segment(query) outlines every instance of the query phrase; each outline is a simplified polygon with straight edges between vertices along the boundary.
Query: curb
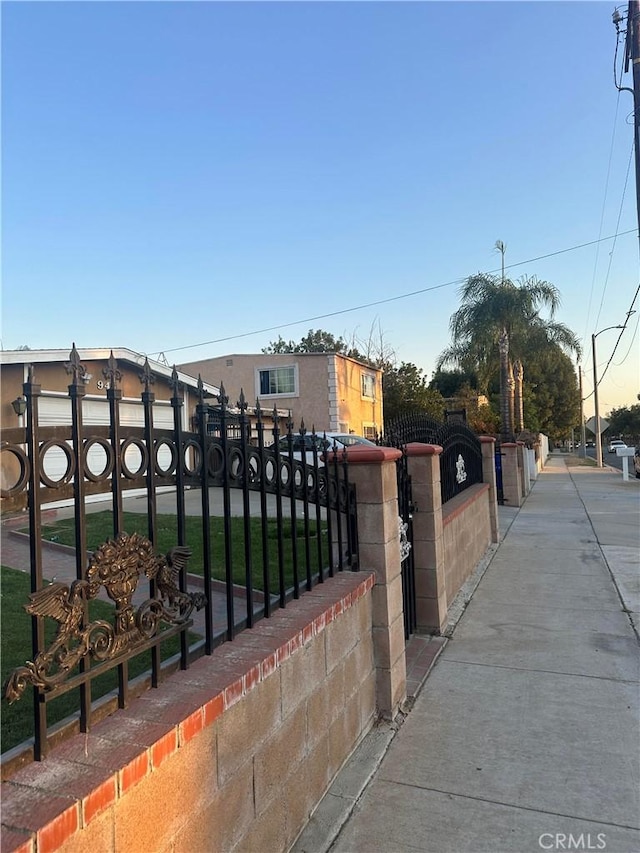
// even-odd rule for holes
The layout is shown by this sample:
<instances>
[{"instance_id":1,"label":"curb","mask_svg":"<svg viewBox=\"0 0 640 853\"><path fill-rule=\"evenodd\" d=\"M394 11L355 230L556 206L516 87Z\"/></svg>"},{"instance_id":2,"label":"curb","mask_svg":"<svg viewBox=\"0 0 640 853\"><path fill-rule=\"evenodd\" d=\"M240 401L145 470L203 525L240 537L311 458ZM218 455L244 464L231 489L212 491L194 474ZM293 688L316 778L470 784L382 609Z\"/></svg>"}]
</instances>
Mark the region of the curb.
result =
<instances>
[{"instance_id":1,"label":"curb","mask_svg":"<svg viewBox=\"0 0 640 853\"><path fill-rule=\"evenodd\" d=\"M393 740L413 707L416 699L448 641L446 637L434 637L435 650L426 672L413 695L407 698L393 721L378 721L373 728L360 742L337 775L288 853L328 853L377 771Z\"/></svg>"},{"instance_id":2,"label":"curb","mask_svg":"<svg viewBox=\"0 0 640 853\"><path fill-rule=\"evenodd\" d=\"M434 646L433 655L422 677L412 695L407 697L393 722L378 721L370 732L364 737L340 770L298 837L287 853L328 853L356 807L383 760L392 742L414 705L417 697L420 693L480 582L522 507L520 506L502 534L498 543L492 543L453 601L447 625L440 636L433 636L428 646Z\"/></svg>"},{"instance_id":3,"label":"curb","mask_svg":"<svg viewBox=\"0 0 640 853\"><path fill-rule=\"evenodd\" d=\"M52 540L45 539L41 539L42 547L49 550L53 550L67 555L72 558L75 558L75 548ZM29 533L24 533L20 531L9 529L8 534L9 538L25 543L29 546L30 538Z\"/></svg>"},{"instance_id":4,"label":"curb","mask_svg":"<svg viewBox=\"0 0 640 853\"><path fill-rule=\"evenodd\" d=\"M382 723L374 727L363 739L347 761L316 808L307 824L293 846L289 849L289 853L327 853L351 815L355 807L380 765L399 727L389 723Z\"/></svg>"}]
</instances>

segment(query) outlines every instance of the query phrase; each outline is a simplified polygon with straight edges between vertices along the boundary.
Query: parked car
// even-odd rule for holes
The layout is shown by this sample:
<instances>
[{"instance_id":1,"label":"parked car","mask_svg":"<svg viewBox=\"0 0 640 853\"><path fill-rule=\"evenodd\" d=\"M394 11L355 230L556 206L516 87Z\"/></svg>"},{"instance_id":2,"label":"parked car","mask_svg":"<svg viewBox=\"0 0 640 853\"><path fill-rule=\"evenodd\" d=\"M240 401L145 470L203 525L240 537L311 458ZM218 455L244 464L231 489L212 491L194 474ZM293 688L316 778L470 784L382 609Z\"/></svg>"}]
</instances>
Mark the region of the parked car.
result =
<instances>
[{"instance_id":1,"label":"parked car","mask_svg":"<svg viewBox=\"0 0 640 853\"><path fill-rule=\"evenodd\" d=\"M313 465L314 438L317 451L319 464L324 464L321 459L321 454L335 445L339 449L354 445L367 445L375 447L375 443L359 435L341 433L328 432L312 434L307 432L304 436L296 433L293 437L293 457L300 459L302 450L304 449L307 463ZM279 441L279 448L281 453L289 454L289 436L282 436Z\"/></svg>"},{"instance_id":2,"label":"parked car","mask_svg":"<svg viewBox=\"0 0 640 853\"><path fill-rule=\"evenodd\" d=\"M607 448L609 453L615 453L617 448L628 448L625 442L621 440L611 440Z\"/></svg>"},{"instance_id":3,"label":"parked car","mask_svg":"<svg viewBox=\"0 0 640 853\"><path fill-rule=\"evenodd\" d=\"M636 478L640 479L640 444L634 448L634 456L633 460L634 470Z\"/></svg>"}]
</instances>

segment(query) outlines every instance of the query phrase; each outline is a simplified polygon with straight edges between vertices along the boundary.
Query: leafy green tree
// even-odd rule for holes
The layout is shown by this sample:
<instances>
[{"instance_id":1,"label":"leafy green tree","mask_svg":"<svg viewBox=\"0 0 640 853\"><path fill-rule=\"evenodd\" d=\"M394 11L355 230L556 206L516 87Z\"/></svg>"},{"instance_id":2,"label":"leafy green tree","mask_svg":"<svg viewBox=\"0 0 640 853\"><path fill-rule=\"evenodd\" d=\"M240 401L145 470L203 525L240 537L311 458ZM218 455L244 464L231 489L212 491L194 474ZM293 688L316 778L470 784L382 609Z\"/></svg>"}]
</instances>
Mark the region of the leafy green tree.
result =
<instances>
[{"instance_id":1,"label":"leafy green tree","mask_svg":"<svg viewBox=\"0 0 640 853\"><path fill-rule=\"evenodd\" d=\"M606 416L610 423L609 430L609 434L613 436L619 435L631 439L633 444L640 440L640 403L624 407L615 408Z\"/></svg>"},{"instance_id":2,"label":"leafy green tree","mask_svg":"<svg viewBox=\"0 0 640 853\"><path fill-rule=\"evenodd\" d=\"M262 353L267 354L279 354L296 352L295 351L296 344L292 340L286 341L280 335L277 341L271 341L267 346L262 348Z\"/></svg>"},{"instance_id":3,"label":"leafy green tree","mask_svg":"<svg viewBox=\"0 0 640 853\"><path fill-rule=\"evenodd\" d=\"M311 329L297 343L292 340L285 341L280 335L277 341L270 342L268 346L263 348L262 352L266 354L297 353L338 353L381 368L386 362L386 348L383 338L383 332L379 332L380 338L377 342L370 333L369 340L364 342L365 354L358 348L363 345L354 335L350 345L342 336L336 337L331 333L321 329L315 330Z\"/></svg>"},{"instance_id":4,"label":"leafy green tree","mask_svg":"<svg viewBox=\"0 0 640 853\"><path fill-rule=\"evenodd\" d=\"M572 360L556 345L550 345L530 357L527 363L527 374L528 378L524 399L528 430L542 432L555 442L561 441L579 424L580 412L580 398L578 384Z\"/></svg>"},{"instance_id":5,"label":"leafy green tree","mask_svg":"<svg viewBox=\"0 0 640 853\"><path fill-rule=\"evenodd\" d=\"M444 400L439 391L429 388L422 370L412 363L402 362L397 368L389 364L383 374L383 396L385 419L392 419L407 411L420 411L442 421L444 414Z\"/></svg>"},{"instance_id":6,"label":"leafy green tree","mask_svg":"<svg viewBox=\"0 0 640 853\"><path fill-rule=\"evenodd\" d=\"M454 344L441 354L437 366L455 365L464 370L476 370L480 390L485 391L497 367L500 379L500 407L502 436L513 435L515 386L514 371L514 360L524 365L533 340L537 347L554 345L579 354L580 348L576 337L566 326L552 321L560 301L558 289L548 282L533 278L521 278L517 284L506 278L480 272L468 278L460 290L461 306L452 316L449 324ZM538 312L544 308L549 311L550 320L543 319ZM524 371L516 370L521 377Z\"/></svg>"},{"instance_id":7,"label":"leafy green tree","mask_svg":"<svg viewBox=\"0 0 640 853\"><path fill-rule=\"evenodd\" d=\"M455 394L456 407L465 408L467 425L478 434L493 435L499 433L500 423L499 414L497 406L493 407L488 403L479 403L479 396L477 391L468 384L463 384Z\"/></svg>"},{"instance_id":8,"label":"leafy green tree","mask_svg":"<svg viewBox=\"0 0 640 853\"><path fill-rule=\"evenodd\" d=\"M496 435L499 431L500 422L498 412L489 405L478 405L471 404L467 408L467 422L469 427L479 435Z\"/></svg>"},{"instance_id":9,"label":"leafy green tree","mask_svg":"<svg viewBox=\"0 0 640 853\"><path fill-rule=\"evenodd\" d=\"M346 354L347 346L342 336L337 338L332 334L323 330L317 330L309 329L308 333L297 343L291 340L285 341L280 335L277 341L271 343L266 347L261 352L270 354L279 353L339 353Z\"/></svg>"},{"instance_id":10,"label":"leafy green tree","mask_svg":"<svg viewBox=\"0 0 640 853\"><path fill-rule=\"evenodd\" d=\"M439 369L435 371L429 384L429 388L440 392L444 398L455 396L467 388L473 389L477 388L477 377L473 371L466 371L461 369L453 370Z\"/></svg>"}]
</instances>

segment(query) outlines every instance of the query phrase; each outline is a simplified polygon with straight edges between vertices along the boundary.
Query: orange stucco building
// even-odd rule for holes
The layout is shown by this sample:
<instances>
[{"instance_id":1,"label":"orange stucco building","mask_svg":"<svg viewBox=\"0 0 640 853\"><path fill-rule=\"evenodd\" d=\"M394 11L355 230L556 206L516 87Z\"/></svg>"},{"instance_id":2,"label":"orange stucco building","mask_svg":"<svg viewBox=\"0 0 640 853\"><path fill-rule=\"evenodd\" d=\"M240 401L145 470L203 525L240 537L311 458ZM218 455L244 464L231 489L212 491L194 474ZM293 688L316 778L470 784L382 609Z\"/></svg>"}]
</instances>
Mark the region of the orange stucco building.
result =
<instances>
[{"instance_id":1,"label":"orange stucco building","mask_svg":"<svg viewBox=\"0 0 640 853\"><path fill-rule=\"evenodd\" d=\"M235 404L242 389L249 404L257 400L266 413L276 407L280 410L289 410L296 427L303 418L307 428L315 427L316 431L351 432L371 438L381 431L383 422L382 371L367 364L337 353L286 353L282 354L232 354L179 365L179 369L217 386L223 384L231 406Z\"/></svg>"}]
</instances>

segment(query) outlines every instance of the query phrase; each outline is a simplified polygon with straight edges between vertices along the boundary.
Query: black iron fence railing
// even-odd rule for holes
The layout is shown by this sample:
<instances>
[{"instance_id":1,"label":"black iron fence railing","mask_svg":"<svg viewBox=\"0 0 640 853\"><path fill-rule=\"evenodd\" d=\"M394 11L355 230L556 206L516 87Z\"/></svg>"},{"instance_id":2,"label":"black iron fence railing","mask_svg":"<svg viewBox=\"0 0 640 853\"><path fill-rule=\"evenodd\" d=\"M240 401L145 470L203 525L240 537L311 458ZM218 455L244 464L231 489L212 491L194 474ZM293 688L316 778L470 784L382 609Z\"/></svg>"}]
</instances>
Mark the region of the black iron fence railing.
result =
<instances>
[{"instance_id":1,"label":"black iron fence railing","mask_svg":"<svg viewBox=\"0 0 640 853\"><path fill-rule=\"evenodd\" d=\"M419 412L408 412L393 419L385 421L383 443L399 446L412 442L417 442L429 444L436 444L435 437L444 423Z\"/></svg>"},{"instance_id":2,"label":"black iron fence railing","mask_svg":"<svg viewBox=\"0 0 640 853\"><path fill-rule=\"evenodd\" d=\"M412 481L408 469L408 460L405 451L397 461L396 467L399 521L399 533L401 553L401 567L405 637L407 639L415 632L417 625L417 606L413 538L413 518L414 506L412 494Z\"/></svg>"},{"instance_id":3,"label":"black iron fence railing","mask_svg":"<svg viewBox=\"0 0 640 853\"><path fill-rule=\"evenodd\" d=\"M504 455L501 446L501 442L499 438L497 438L495 443L494 454L496 478L496 490L497 502L500 506L505 504L504 494L502 460Z\"/></svg>"},{"instance_id":4,"label":"black iron fence railing","mask_svg":"<svg viewBox=\"0 0 640 853\"><path fill-rule=\"evenodd\" d=\"M212 431L211 407L200 380L193 432L183 430L183 392L175 368L170 380L173 429L154 427L154 377L147 362L141 372L140 426L123 428L120 423L121 375L112 354L105 371L109 423L90 427L83 425L84 370L74 345L67 368L73 379L68 389L73 421L70 427L41 427L38 412L40 390L32 367L23 389L27 404L26 427L3 431L2 444L4 467L3 511L27 510L31 593L28 602L13 602L31 615L31 659L4 675L4 697L10 704L32 692L34 757L39 760L46 754L51 732L49 703L76 690L80 731L89 731L96 700L95 678L115 669L117 673L117 705L125 708L130 700L131 664L146 655L152 687L160 684L165 667L163 650L172 639L178 643L178 665L185 669L196 656L212 653L213 649L338 571L358 569L357 511L354 486L349 481L347 458L312 431L309 451L295 449L308 436L303 424L296 434L290 421L282 428L276 409L269 421L257 405L251 426L243 393L233 414L221 387ZM45 578L43 559L43 505L64 499L73 501L72 517L67 523L75 568L68 580ZM103 492L107 510L87 513L87 496ZM55 478L51 473L50 453L65 462ZM130 489L139 489L135 514L125 499Z\"/></svg>"},{"instance_id":5,"label":"black iron fence railing","mask_svg":"<svg viewBox=\"0 0 640 853\"><path fill-rule=\"evenodd\" d=\"M436 436L436 443L443 447L440 459L441 487L441 495L443 504L455 497L467 488L483 481L481 444L475 433L459 421L442 425Z\"/></svg>"},{"instance_id":6,"label":"black iron fence railing","mask_svg":"<svg viewBox=\"0 0 640 853\"><path fill-rule=\"evenodd\" d=\"M462 422L454 420L443 423L420 413L408 413L385 423L384 436L379 438L379 443L400 447L412 442L440 445L443 449L440 459L441 498L443 504L471 486L483 482L482 467L482 451L478 436Z\"/></svg>"}]
</instances>

